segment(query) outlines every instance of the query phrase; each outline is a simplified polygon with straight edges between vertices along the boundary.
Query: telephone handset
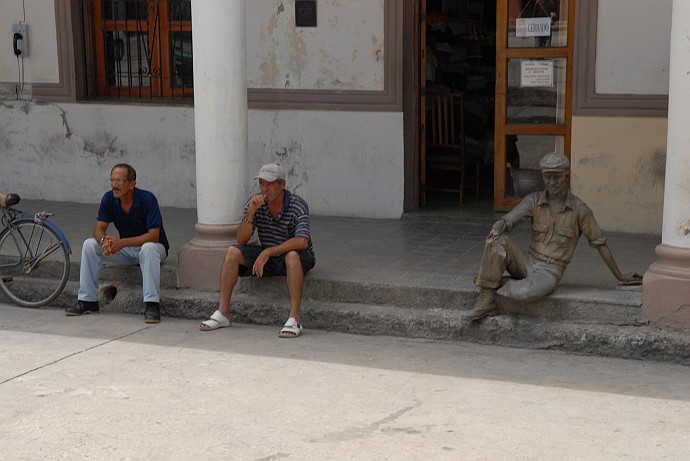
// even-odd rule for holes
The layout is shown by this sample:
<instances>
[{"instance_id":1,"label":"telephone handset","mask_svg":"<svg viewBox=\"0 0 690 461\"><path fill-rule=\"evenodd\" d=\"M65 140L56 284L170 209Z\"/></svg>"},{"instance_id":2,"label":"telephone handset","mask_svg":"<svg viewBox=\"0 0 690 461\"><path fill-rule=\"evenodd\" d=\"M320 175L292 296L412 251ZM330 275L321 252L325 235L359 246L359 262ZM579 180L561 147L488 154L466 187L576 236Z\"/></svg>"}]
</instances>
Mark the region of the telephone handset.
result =
<instances>
[{"instance_id":1,"label":"telephone handset","mask_svg":"<svg viewBox=\"0 0 690 461\"><path fill-rule=\"evenodd\" d=\"M13 36L13 43L14 53L16 56L20 56L22 52L20 48L21 44L17 43L23 40L23 36L19 33L14 33Z\"/></svg>"}]
</instances>

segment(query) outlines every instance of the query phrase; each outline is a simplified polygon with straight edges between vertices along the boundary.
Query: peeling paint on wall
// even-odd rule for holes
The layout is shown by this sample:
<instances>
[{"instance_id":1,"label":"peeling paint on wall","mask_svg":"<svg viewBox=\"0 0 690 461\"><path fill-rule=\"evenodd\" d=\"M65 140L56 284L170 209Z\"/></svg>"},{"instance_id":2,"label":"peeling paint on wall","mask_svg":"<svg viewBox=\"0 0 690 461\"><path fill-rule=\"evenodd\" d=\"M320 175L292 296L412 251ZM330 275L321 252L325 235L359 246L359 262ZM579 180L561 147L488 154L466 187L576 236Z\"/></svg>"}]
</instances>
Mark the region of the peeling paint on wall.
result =
<instances>
[{"instance_id":1,"label":"peeling paint on wall","mask_svg":"<svg viewBox=\"0 0 690 461\"><path fill-rule=\"evenodd\" d=\"M251 88L338 90L357 90L382 91L385 86L384 22L385 0L351 0L347 2L331 1L319 6L319 26L312 28L295 28L294 3L279 0L272 2L254 2L253 7L247 10L247 85Z\"/></svg>"},{"instance_id":2,"label":"peeling paint on wall","mask_svg":"<svg viewBox=\"0 0 690 461\"><path fill-rule=\"evenodd\" d=\"M110 167L116 163L126 162L135 166L139 173L141 187L157 192L163 205L195 207L195 154L193 108L169 108L139 107L133 111L131 106L70 104L45 104L16 102L0 105L0 143L3 159L3 167L0 171L0 184L28 198L75 201L86 203L98 202L107 187L106 180ZM159 174L161 164L166 164L166 175ZM169 177L177 178L176 185L171 187Z\"/></svg>"},{"instance_id":3,"label":"peeling paint on wall","mask_svg":"<svg viewBox=\"0 0 690 461\"><path fill-rule=\"evenodd\" d=\"M308 182L308 175L306 173L299 175L303 170L303 163L304 155L302 142L294 139L285 146L276 147L274 153L276 161L283 166L286 172L286 178L289 186L288 189L299 194L301 189L304 189Z\"/></svg>"},{"instance_id":4,"label":"peeling paint on wall","mask_svg":"<svg viewBox=\"0 0 690 461\"><path fill-rule=\"evenodd\" d=\"M628 181L629 186L629 190L639 190L643 187L643 190L663 188L665 183L665 171L666 153L664 149L659 148L647 153L636 161L635 168L635 176Z\"/></svg>"},{"instance_id":5,"label":"peeling paint on wall","mask_svg":"<svg viewBox=\"0 0 690 461\"><path fill-rule=\"evenodd\" d=\"M655 150L651 153L651 163L650 172L655 179L663 185L665 181L666 161L666 156L667 154L665 149L660 148Z\"/></svg>"},{"instance_id":6,"label":"peeling paint on wall","mask_svg":"<svg viewBox=\"0 0 690 461\"><path fill-rule=\"evenodd\" d=\"M678 223L676 227L679 236L688 236L690 233L690 220L687 221L683 223Z\"/></svg>"},{"instance_id":7,"label":"peeling paint on wall","mask_svg":"<svg viewBox=\"0 0 690 461\"><path fill-rule=\"evenodd\" d=\"M98 165L102 165L108 156L107 154L116 154L118 150L114 147L117 140L116 136L111 138L107 132L103 132L102 135L105 141L105 144L98 145L97 142L93 143L84 140L84 151L88 153L93 154L96 158Z\"/></svg>"},{"instance_id":8,"label":"peeling paint on wall","mask_svg":"<svg viewBox=\"0 0 690 461\"><path fill-rule=\"evenodd\" d=\"M603 171L610 171L615 163L615 156L604 150L598 149L592 151L588 154L577 160L579 165L589 168L594 168Z\"/></svg>"},{"instance_id":9,"label":"peeling paint on wall","mask_svg":"<svg viewBox=\"0 0 690 461\"><path fill-rule=\"evenodd\" d=\"M372 59L376 62L377 62L381 61L383 52L383 45L379 43L378 37L374 34L371 38L372 46Z\"/></svg>"},{"instance_id":10,"label":"peeling paint on wall","mask_svg":"<svg viewBox=\"0 0 690 461\"><path fill-rule=\"evenodd\" d=\"M65 130L65 137L68 141L71 138L72 134L67 118L65 111L61 108L59 108L61 115L61 116Z\"/></svg>"}]
</instances>

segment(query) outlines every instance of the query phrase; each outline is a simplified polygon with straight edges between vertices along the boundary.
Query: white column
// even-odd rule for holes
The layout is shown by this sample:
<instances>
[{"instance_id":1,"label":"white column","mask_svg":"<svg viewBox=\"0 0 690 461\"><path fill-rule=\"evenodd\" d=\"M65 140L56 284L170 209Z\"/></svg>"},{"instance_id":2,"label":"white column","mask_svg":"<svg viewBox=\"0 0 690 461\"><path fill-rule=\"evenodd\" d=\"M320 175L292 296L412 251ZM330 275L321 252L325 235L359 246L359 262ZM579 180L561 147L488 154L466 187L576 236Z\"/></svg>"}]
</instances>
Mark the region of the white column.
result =
<instances>
[{"instance_id":1,"label":"white column","mask_svg":"<svg viewBox=\"0 0 690 461\"><path fill-rule=\"evenodd\" d=\"M643 288L644 307L643 312L645 318L656 325L681 329L690 328L690 128L690 73L690 49L687 38L690 34L690 3L686 0L673 0L670 55L668 129L664 203L662 233L662 243L656 249L658 260L652 264L644 277Z\"/></svg>"},{"instance_id":2,"label":"white column","mask_svg":"<svg viewBox=\"0 0 690 461\"><path fill-rule=\"evenodd\" d=\"M690 35L690 3L686 0L675 0L673 4L670 59L667 151L662 243L681 248L690 248L690 128L690 73L690 48L687 43Z\"/></svg>"},{"instance_id":3,"label":"white column","mask_svg":"<svg viewBox=\"0 0 690 461\"><path fill-rule=\"evenodd\" d=\"M198 235L181 249L178 255L180 287L217 288L220 268L227 246L234 241L237 226L241 219L248 184L247 155L246 27L245 0L193 0L192 5L192 28L194 65L194 102L197 206L198 222L195 227Z\"/></svg>"}]
</instances>

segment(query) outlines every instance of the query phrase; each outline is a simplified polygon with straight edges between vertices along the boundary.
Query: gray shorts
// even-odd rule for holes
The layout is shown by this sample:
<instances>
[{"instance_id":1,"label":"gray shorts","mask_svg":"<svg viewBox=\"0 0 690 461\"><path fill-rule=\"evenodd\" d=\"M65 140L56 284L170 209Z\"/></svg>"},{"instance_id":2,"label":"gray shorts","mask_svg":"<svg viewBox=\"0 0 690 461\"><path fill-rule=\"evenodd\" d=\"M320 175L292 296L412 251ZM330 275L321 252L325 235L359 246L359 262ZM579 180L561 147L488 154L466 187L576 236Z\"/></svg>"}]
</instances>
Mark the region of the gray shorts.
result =
<instances>
[{"instance_id":1,"label":"gray shorts","mask_svg":"<svg viewBox=\"0 0 690 461\"><path fill-rule=\"evenodd\" d=\"M233 246L240 250L248 266L239 265L239 277L252 276L251 270L256 260L264 248L258 245L248 245L234 244ZM286 268L284 255L270 257L264 267L263 276L286 276ZM308 250L297 250L301 263L303 271L305 274L315 266L315 260Z\"/></svg>"}]
</instances>

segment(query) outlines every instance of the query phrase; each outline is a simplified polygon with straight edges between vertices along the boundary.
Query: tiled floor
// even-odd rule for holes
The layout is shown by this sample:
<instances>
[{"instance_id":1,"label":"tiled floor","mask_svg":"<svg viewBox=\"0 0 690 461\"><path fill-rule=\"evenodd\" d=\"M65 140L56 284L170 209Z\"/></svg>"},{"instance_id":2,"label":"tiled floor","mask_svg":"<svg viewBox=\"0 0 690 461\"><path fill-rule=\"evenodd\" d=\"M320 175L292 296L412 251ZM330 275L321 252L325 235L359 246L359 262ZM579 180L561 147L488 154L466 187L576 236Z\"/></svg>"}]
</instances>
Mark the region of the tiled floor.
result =
<instances>
[{"instance_id":1,"label":"tiled floor","mask_svg":"<svg viewBox=\"0 0 690 461\"><path fill-rule=\"evenodd\" d=\"M444 211L443 207L433 207L407 214L400 220L359 219L316 216L312 218L312 231L317 260L313 276L332 280L452 289L470 289L480 261L484 238L492 223L502 214L487 210L486 206L477 206L476 211L461 215L457 207ZM52 219L66 234L73 248L73 260L78 261L83 240L91 235L98 205L67 202L50 202L24 199L18 207L26 212L46 210L56 213ZM572 262L561 283L562 287L587 290L616 290L616 282L595 250L590 248L583 238ZM609 245L623 272L633 271L643 274L655 259L654 249L660 242L660 236L639 234L609 234ZM197 221L196 209L163 208L164 225L171 244L171 251L167 264L177 266L177 250L195 236L194 226ZM527 247L529 242L529 226L523 224L514 229L511 235Z\"/></svg>"}]
</instances>

